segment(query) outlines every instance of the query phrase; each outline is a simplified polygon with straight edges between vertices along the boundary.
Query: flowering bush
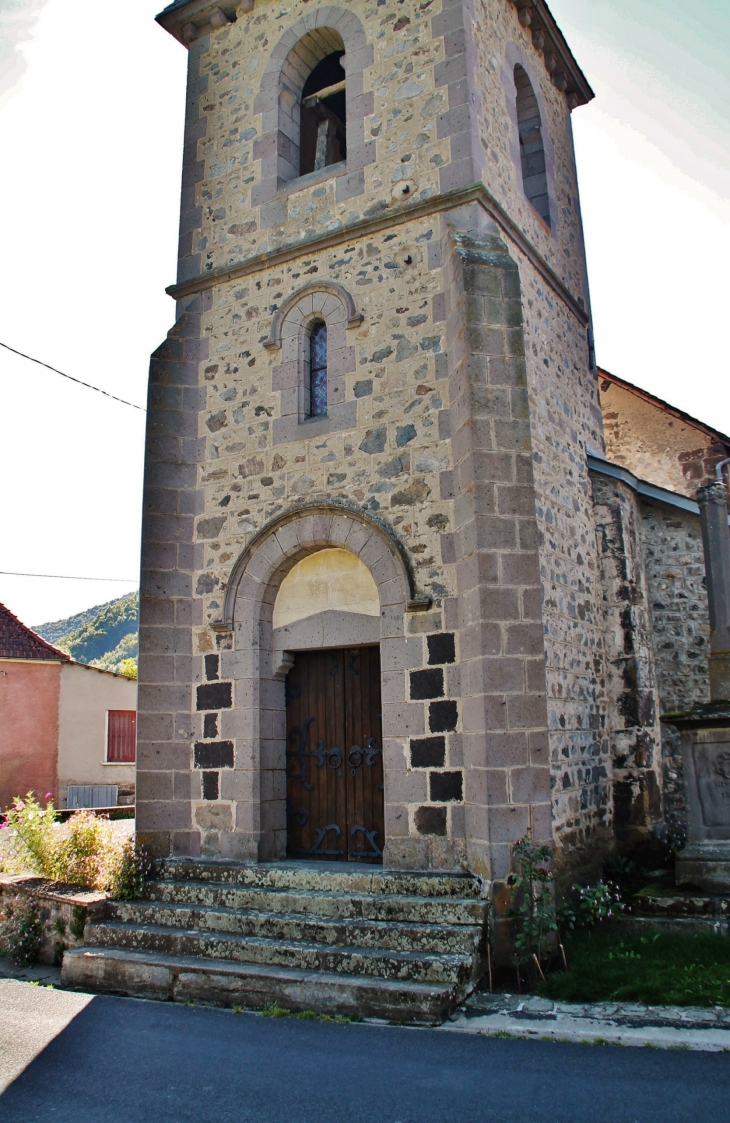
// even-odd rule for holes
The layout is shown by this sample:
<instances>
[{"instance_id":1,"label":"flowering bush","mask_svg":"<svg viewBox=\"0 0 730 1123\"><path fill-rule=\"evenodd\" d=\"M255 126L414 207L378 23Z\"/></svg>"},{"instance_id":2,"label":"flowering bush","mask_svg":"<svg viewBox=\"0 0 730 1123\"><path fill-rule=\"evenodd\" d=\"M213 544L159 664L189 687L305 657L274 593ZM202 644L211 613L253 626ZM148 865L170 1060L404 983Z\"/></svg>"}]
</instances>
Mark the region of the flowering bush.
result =
<instances>
[{"instance_id":1,"label":"flowering bush","mask_svg":"<svg viewBox=\"0 0 730 1123\"><path fill-rule=\"evenodd\" d=\"M36 905L32 901L24 900L17 896L5 897L0 908L0 953L9 957L18 966L28 966L36 960L43 940L43 924Z\"/></svg>"},{"instance_id":2,"label":"flowering bush","mask_svg":"<svg viewBox=\"0 0 730 1123\"><path fill-rule=\"evenodd\" d=\"M45 809L36 801L31 791L24 800L16 796L8 813L2 828L10 833L3 838L9 851L10 863L18 869L29 868L43 876L54 876L50 871L56 840L54 826L56 819L56 814L50 794L45 795L46 803Z\"/></svg>"},{"instance_id":3,"label":"flowering bush","mask_svg":"<svg viewBox=\"0 0 730 1123\"><path fill-rule=\"evenodd\" d=\"M99 818L91 811L79 810L71 817L64 832L58 832L55 846L47 866L48 875L57 880L91 889L103 890L108 886L110 861L113 857L114 839L107 820Z\"/></svg>"},{"instance_id":4,"label":"flowering bush","mask_svg":"<svg viewBox=\"0 0 730 1123\"><path fill-rule=\"evenodd\" d=\"M145 881L150 875L152 868L152 862L144 849L137 846L133 838L128 837L117 850L110 865L109 889L113 897L120 900L132 900L141 896L144 890Z\"/></svg>"},{"instance_id":5,"label":"flowering bush","mask_svg":"<svg viewBox=\"0 0 730 1123\"><path fill-rule=\"evenodd\" d=\"M561 907L561 921L570 929L591 927L624 911L626 907L622 900L618 886L610 881L599 881L594 886L584 887L574 885L568 898Z\"/></svg>"},{"instance_id":6,"label":"flowering bush","mask_svg":"<svg viewBox=\"0 0 730 1123\"><path fill-rule=\"evenodd\" d=\"M44 809L30 793L24 800L16 798L7 816L3 833L13 872L28 870L43 877L110 893L121 899L131 899L142 894L145 880L151 870L151 861L131 836L120 840L106 817L99 817L89 810L78 810L65 825L56 823L57 815L49 795Z\"/></svg>"}]
</instances>

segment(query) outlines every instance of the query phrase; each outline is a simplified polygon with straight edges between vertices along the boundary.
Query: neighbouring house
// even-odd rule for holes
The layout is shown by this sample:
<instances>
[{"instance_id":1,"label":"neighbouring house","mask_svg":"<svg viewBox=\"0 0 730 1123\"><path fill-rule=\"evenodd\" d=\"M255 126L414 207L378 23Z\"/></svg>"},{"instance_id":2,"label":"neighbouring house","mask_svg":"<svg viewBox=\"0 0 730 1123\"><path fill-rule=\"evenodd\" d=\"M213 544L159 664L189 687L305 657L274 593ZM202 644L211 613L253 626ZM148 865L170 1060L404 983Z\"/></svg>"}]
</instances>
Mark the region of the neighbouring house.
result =
<instances>
[{"instance_id":1,"label":"neighbouring house","mask_svg":"<svg viewBox=\"0 0 730 1123\"><path fill-rule=\"evenodd\" d=\"M75 662L66 653L52 646L16 618L6 607L0 604L0 809L6 809L14 797L34 790L38 799L50 792L57 806L107 806L111 803L134 803L135 777L137 683L124 677Z\"/></svg>"}]
</instances>

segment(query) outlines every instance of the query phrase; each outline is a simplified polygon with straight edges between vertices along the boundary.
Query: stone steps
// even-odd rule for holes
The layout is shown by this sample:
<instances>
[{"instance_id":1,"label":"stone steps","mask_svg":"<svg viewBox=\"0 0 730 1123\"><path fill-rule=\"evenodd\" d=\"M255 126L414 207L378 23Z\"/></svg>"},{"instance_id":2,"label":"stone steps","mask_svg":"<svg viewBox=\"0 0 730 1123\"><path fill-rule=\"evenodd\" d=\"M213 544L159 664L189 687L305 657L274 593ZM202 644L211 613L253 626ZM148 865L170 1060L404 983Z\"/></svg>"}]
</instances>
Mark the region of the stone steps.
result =
<instances>
[{"instance_id":1,"label":"stone steps","mask_svg":"<svg viewBox=\"0 0 730 1123\"><path fill-rule=\"evenodd\" d=\"M393 981L381 978L340 976L296 969L262 967L254 964L219 961L207 958L176 957L151 953L85 947L64 953L63 982L95 991L181 1002L203 1003L260 1010L275 1006L293 1011L309 1010L358 1018L374 1018L419 1025L438 1025L444 1021L463 997L461 990L453 985L419 983L406 980Z\"/></svg>"},{"instance_id":2,"label":"stone steps","mask_svg":"<svg viewBox=\"0 0 730 1123\"><path fill-rule=\"evenodd\" d=\"M472 956L406 951L368 947L340 947L297 940L288 941L207 931L168 928L161 925L130 925L109 921L91 925L85 935L85 945L155 952L175 956L204 956L234 961L300 968L307 971L323 971L335 974L370 975L393 979L401 978L421 982L465 983L471 976Z\"/></svg>"},{"instance_id":3,"label":"stone steps","mask_svg":"<svg viewBox=\"0 0 730 1123\"><path fill-rule=\"evenodd\" d=\"M311 892L362 893L395 896L480 898L480 889L477 880L459 873L394 871L384 870L380 867L356 863L287 861L246 865L219 860L199 861L187 859L171 859L156 863L156 875L159 880L188 880L276 889L299 889Z\"/></svg>"},{"instance_id":4,"label":"stone steps","mask_svg":"<svg viewBox=\"0 0 730 1123\"><path fill-rule=\"evenodd\" d=\"M109 903L105 915L86 925L84 947L64 956L63 979L65 985L185 1001L202 1001L260 1008L274 1004L328 1014L343 1013L423 1024L439 1022L462 1000L483 973L488 905L475 878L457 874L390 871L358 864L286 862L259 865L179 860L160 862L142 901Z\"/></svg>"},{"instance_id":5,"label":"stone steps","mask_svg":"<svg viewBox=\"0 0 730 1123\"><path fill-rule=\"evenodd\" d=\"M198 881L167 881L149 882L146 896L148 900L162 904L187 903L213 908L244 909L344 919L427 924L458 925L483 925L484 901L476 898L410 896L326 891L313 892L301 889L270 888Z\"/></svg>"},{"instance_id":6,"label":"stone steps","mask_svg":"<svg viewBox=\"0 0 730 1123\"><path fill-rule=\"evenodd\" d=\"M107 918L128 925L151 925L248 936L331 945L343 945L409 951L473 955L478 949L482 928L472 925L393 923L357 918L309 917L302 912L292 913L183 904L160 904L149 902L111 903Z\"/></svg>"}]
</instances>

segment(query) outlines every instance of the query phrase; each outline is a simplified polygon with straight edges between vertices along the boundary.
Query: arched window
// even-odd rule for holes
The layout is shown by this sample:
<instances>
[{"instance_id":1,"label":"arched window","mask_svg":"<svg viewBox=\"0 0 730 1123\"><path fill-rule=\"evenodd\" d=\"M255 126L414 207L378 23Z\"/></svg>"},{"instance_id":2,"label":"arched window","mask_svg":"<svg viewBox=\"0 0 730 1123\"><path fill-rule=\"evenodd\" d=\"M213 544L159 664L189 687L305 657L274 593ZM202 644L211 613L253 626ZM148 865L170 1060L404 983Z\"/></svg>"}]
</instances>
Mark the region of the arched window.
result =
<instances>
[{"instance_id":1,"label":"arched window","mask_svg":"<svg viewBox=\"0 0 730 1123\"><path fill-rule=\"evenodd\" d=\"M341 63L344 51L337 50L322 58L310 72L302 89L300 124L300 175L305 175L340 162L346 159L346 75Z\"/></svg>"},{"instance_id":2,"label":"arched window","mask_svg":"<svg viewBox=\"0 0 730 1123\"><path fill-rule=\"evenodd\" d=\"M516 101L523 188L526 196L531 204L547 225L551 225L545 154L540 113L536 96L528 74L519 63L514 70L514 78L516 90Z\"/></svg>"},{"instance_id":3,"label":"arched window","mask_svg":"<svg viewBox=\"0 0 730 1123\"><path fill-rule=\"evenodd\" d=\"M327 415L328 395L327 366L327 326L325 322L320 321L313 326L310 336L309 406L309 417L323 417Z\"/></svg>"}]
</instances>

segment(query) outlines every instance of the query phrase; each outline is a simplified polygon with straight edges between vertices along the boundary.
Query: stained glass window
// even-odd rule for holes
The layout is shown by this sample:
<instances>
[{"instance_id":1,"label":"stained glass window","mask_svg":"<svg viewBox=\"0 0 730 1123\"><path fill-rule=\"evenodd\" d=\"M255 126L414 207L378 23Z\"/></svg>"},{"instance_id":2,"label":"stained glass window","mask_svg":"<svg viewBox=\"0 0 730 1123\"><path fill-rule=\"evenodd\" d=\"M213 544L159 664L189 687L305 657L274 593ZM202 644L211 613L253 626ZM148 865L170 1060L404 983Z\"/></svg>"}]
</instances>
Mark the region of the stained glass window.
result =
<instances>
[{"instance_id":1,"label":"stained glass window","mask_svg":"<svg viewBox=\"0 0 730 1123\"><path fill-rule=\"evenodd\" d=\"M325 416L327 412L327 325L322 321L313 327L310 338L310 416L315 417Z\"/></svg>"}]
</instances>

